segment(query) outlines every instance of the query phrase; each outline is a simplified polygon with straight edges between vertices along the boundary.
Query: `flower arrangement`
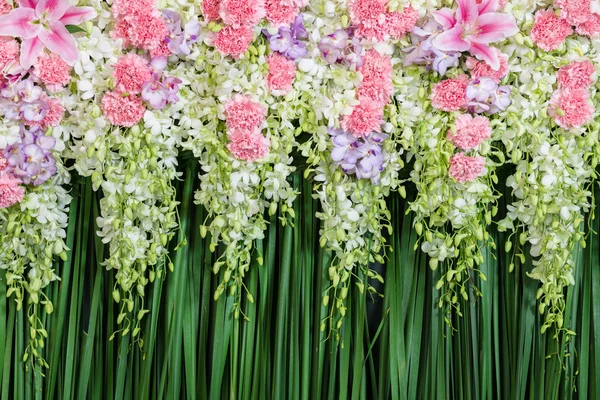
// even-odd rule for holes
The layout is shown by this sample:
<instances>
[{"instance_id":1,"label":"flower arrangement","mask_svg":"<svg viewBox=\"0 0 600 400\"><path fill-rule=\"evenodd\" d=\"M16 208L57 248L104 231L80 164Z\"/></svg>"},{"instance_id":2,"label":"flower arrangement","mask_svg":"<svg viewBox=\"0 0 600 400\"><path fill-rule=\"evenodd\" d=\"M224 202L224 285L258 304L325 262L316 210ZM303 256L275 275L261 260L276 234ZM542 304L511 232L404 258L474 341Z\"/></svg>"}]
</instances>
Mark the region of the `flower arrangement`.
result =
<instances>
[{"instance_id":1,"label":"flower arrangement","mask_svg":"<svg viewBox=\"0 0 600 400\"><path fill-rule=\"evenodd\" d=\"M256 245L270 222L293 224L296 191L289 181L303 157L307 165L302 172L316 182L314 195L320 202L320 245L334 254L328 272L331 283L322 298L330 312L322 326L338 337L351 285L376 295L371 279L384 280L370 265L385 259L391 227L386 198L395 189L405 196L408 184L418 189L410 206L420 246L433 269L440 268L440 307L461 312L459 298L480 293L473 284L483 261L483 248L497 248L487 231L493 224L512 233L505 247L523 264L528 251L534 266L529 276L541 282L539 311L546 314L546 326L562 328L563 290L572 280L572 252L583 239L584 214L590 210L592 185L599 153L596 116L599 10L595 2L500 0L349 0L298 0L110 1L88 0L84 8L65 1L22 0L15 6L0 0L0 213L2 244L0 260L15 299L21 305L27 290L30 318L37 319L38 303L52 311L41 290L53 280L52 257L66 257L65 233L70 172L89 177L101 196L97 232L110 251L103 265L117 273L112 298L121 305L119 333L139 336L147 285L173 268L167 249L178 227L176 192L171 181L179 179L178 158L184 150L198 159L200 183L194 201L209 212L199 229L221 256L212 268L221 281L214 298L226 293L235 296L234 314L242 316L241 295L253 299L243 282L253 259L263 262ZM505 182L513 194L506 218L495 221L501 192L498 169L508 164L515 170Z\"/></svg>"}]
</instances>

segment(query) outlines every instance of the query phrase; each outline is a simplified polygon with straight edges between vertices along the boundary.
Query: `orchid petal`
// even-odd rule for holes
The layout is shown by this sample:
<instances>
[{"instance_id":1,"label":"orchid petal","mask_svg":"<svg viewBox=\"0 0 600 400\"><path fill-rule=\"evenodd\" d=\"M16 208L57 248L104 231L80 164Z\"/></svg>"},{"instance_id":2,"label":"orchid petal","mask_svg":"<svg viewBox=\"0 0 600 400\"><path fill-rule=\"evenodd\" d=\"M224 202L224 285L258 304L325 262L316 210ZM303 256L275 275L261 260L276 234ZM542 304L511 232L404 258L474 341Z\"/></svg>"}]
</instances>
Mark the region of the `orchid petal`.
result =
<instances>
[{"instance_id":1,"label":"orchid petal","mask_svg":"<svg viewBox=\"0 0 600 400\"><path fill-rule=\"evenodd\" d=\"M458 5L458 9L456 13L457 22L461 22L469 24L474 23L479 15L478 5L476 4L475 0L457 0Z\"/></svg>"},{"instance_id":2,"label":"orchid petal","mask_svg":"<svg viewBox=\"0 0 600 400\"><path fill-rule=\"evenodd\" d=\"M483 0L478 6L480 16L481 15L486 13L495 12L498 8L499 4L499 0Z\"/></svg>"},{"instance_id":3,"label":"orchid petal","mask_svg":"<svg viewBox=\"0 0 600 400\"><path fill-rule=\"evenodd\" d=\"M499 52L495 51L495 49L484 43L471 43L470 53L477 58L484 61L493 69L497 71L500 67Z\"/></svg>"},{"instance_id":4,"label":"orchid petal","mask_svg":"<svg viewBox=\"0 0 600 400\"><path fill-rule=\"evenodd\" d=\"M1 17L0 18L0 36L22 37L24 39L29 39L38 35L39 31L42 29L41 25L34 25L30 23L36 19L35 9L27 8L19 8L14 10L10 13Z\"/></svg>"},{"instance_id":5,"label":"orchid petal","mask_svg":"<svg viewBox=\"0 0 600 400\"><path fill-rule=\"evenodd\" d=\"M443 8L432 13L435 20L440 24L441 24L445 31L446 30L451 29L456 24L456 20L454 10L447 8Z\"/></svg>"},{"instance_id":6,"label":"orchid petal","mask_svg":"<svg viewBox=\"0 0 600 400\"><path fill-rule=\"evenodd\" d=\"M36 12L38 16L46 15L48 21L55 21L60 19L64 14L70 5L68 0L38 0L36 7Z\"/></svg>"},{"instance_id":7,"label":"orchid petal","mask_svg":"<svg viewBox=\"0 0 600 400\"><path fill-rule=\"evenodd\" d=\"M482 43L491 43L500 41L508 37L515 35L519 30L513 17L502 13L486 13L488 14L481 15L478 20L478 26L479 32L476 36L475 41Z\"/></svg>"},{"instance_id":8,"label":"orchid petal","mask_svg":"<svg viewBox=\"0 0 600 400\"><path fill-rule=\"evenodd\" d=\"M32 38L23 40L21 47L20 63L22 68L26 70L34 63L38 56L44 48L44 44L36 37Z\"/></svg>"},{"instance_id":9,"label":"orchid petal","mask_svg":"<svg viewBox=\"0 0 600 400\"><path fill-rule=\"evenodd\" d=\"M64 25L78 25L84 22L92 19L96 17L96 11L91 7L83 7L69 6L60 20Z\"/></svg>"},{"instance_id":10,"label":"orchid petal","mask_svg":"<svg viewBox=\"0 0 600 400\"><path fill-rule=\"evenodd\" d=\"M51 52L59 54L66 62L72 65L78 60L78 52L76 44L73 38L62 23L58 21L56 21L50 24L50 29L42 31L39 37L44 44Z\"/></svg>"},{"instance_id":11,"label":"orchid petal","mask_svg":"<svg viewBox=\"0 0 600 400\"><path fill-rule=\"evenodd\" d=\"M469 50L470 44L462 38L463 30L461 26L457 24L457 26L438 35L433 41L433 45L440 50L445 51L464 51Z\"/></svg>"},{"instance_id":12,"label":"orchid petal","mask_svg":"<svg viewBox=\"0 0 600 400\"><path fill-rule=\"evenodd\" d=\"M36 8L37 0L20 0L18 1L20 8L30 8L34 9Z\"/></svg>"}]
</instances>

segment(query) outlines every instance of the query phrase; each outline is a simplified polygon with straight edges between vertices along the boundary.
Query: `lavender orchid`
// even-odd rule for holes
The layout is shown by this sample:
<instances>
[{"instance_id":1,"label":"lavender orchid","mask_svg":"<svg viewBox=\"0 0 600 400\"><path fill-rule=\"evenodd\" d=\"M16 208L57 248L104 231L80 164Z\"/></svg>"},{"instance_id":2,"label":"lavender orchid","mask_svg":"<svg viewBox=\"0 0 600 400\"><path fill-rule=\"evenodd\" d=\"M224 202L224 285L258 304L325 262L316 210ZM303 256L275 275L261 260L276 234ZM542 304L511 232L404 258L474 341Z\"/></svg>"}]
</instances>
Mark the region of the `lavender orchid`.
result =
<instances>
[{"instance_id":1,"label":"lavender orchid","mask_svg":"<svg viewBox=\"0 0 600 400\"><path fill-rule=\"evenodd\" d=\"M332 137L332 141L334 145L331 155L334 164L340 166L345 173L350 175L355 174L358 179L371 179L373 183L377 184L379 180L379 174L383 170L384 154L380 143L389 136L382 133L375 133L363 138L357 138L341 129L330 129L329 132Z\"/></svg>"},{"instance_id":2,"label":"lavender orchid","mask_svg":"<svg viewBox=\"0 0 600 400\"><path fill-rule=\"evenodd\" d=\"M276 34L271 34L266 30L262 31L269 40L271 50L278 52L290 59L294 60L306 56L307 50L305 43L300 40L308 37L305 27L303 25L303 16L301 13L289 27L281 26Z\"/></svg>"},{"instance_id":3,"label":"lavender orchid","mask_svg":"<svg viewBox=\"0 0 600 400\"><path fill-rule=\"evenodd\" d=\"M469 110L474 113L481 113L486 112L490 114L493 114L506 109L511 104L510 95L510 87L506 86L499 87L493 79L488 77L482 77L472 81L467 88L466 95L467 97Z\"/></svg>"},{"instance_id":4,"label":"lavender orchid","mask_svg":"<svg viewBox=\"0 0 600 400\"><path fill-rule=\"evenodd\" d=\"M169 35L167 38L168 49L174 54L182 54L189 55L191 51L190 47L192 44L197 42L200 31L200 23L196 20L192 20L185 24L184 28L182 30L181 22L181 18L179 14L171 10L166 9L161 11L163 18L166 22Z\"/></svg>"},{"instance_id":5,"label":"lavender orchid","mask_svg":"<svg viewBox=\"0 0 600 400\"><path fill-rule=\"evenodd\" d=\"M332 33L322 38L318 46L327 62L331 64L339 63L343 62L350 66L354 65L358 67L362 66L362 46L359 39L354 36L353 29L339 29Z\"/></svg>"},{"instance_id":6,"label":"lavender orchid","mask_svg":"<svg viewBox=\"0 0 600 400\"><path fill-rule=\"evenodd\" d=\"M15 177L19 179L25 184L31 184L35 186L39 186L48 180L57 172L56 161L51 152L56 144L56 138L49 136L45 136L44 132L38 128L27 129L21 124L21 142L9 146L3 150L3 155L7 160L7 168Z\"/></svg>"}]
</instances>

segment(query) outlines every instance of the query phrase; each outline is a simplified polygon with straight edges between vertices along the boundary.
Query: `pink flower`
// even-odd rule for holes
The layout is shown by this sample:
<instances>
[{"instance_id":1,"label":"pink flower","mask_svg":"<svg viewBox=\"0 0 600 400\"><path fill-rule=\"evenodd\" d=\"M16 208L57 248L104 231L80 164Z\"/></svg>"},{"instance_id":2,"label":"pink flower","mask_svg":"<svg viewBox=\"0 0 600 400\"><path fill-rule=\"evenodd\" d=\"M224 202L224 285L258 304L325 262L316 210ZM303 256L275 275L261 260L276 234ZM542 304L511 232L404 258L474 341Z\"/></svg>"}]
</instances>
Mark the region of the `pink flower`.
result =
<instances>
[{"instance_id":1,"label":"pink flower","mask_svg":"<svg viewBox=\"0 0 600 400\"><path fill-rule=\"evenodd\" d=\"M479 5L473 0L457 0L458 8L455 12L447 7L433 13L434 18L442 25L445 31L436 37L432 43L441 51L468 51L477 58L486 62L495 70L500 69L500 61L497 54L489 44L500 41L515 34L519 31L514 18L507 14L495 12L498 4L497 0L484 0Z\"/></svg>"},{"instance_id":2,"label":"pink flower","mask_svg":"<svg viewBox=\"0 0 600 400\"><path fill-rule=\"evenodd\" d=\"M226 26L217 33L215 45L218 51L225 55L230 55L236 59L247 51L254 37L252 29L246 26L238 28L235 28L231 26Z\"/></svg>"},{"instance_id":3,"label":"pink flower","mask_svg":"<svg viewBox=\"0 0 600 400\"><path fill-rule=\"evenodd\" d=\"M149 12L145 15L133 16L130 18L117 20L114 28L110 35L115 39L123 39L123 42L126 47L130 46L141 49L152 51L161 46L168 35L168 32L165 20L159 15Z\"/></svg>"},{"instance_id":4,"label":"pink flower","mask_svg":"<svg viewBox=\"0 0 600 400\"><path fill-rule=\"evenodd\" d=\"M368 28L377 24L382 18L385 19L386 7L387 0L352 0L349 5L350 17L353 23L362 25Z\"/></svg>"},{"instance_id":5,"label":"pink flower","mask_svg":"<svg viewBox=\"0 0 600 400\"><path fill-rule=\"evenodd\" d=\"M493 79L498 84L502 78L507 75L509 70L508 65L508 57L502 53L497 49L492 50L498 53L498 57L500 64L499 68L495 70L488 64L484 61L476 61L473 59L467 60L467 64L471 70L471 78L476 79L482 77L488 77Z\"/></svg>"},{"instance_id":6,"label":"pink flower","mask_svg":"<svg viewBox=\"0 0 600 400\"><path fill-rule=\"evenodd\" d=\"M551 51L560 47L567 37L573 33L572 29L568 22L557 17L552 10L540 10L535 15L535 22L530 34L531 38L537 45L537 46L546 51Z\"/></svg>"},{"instance_id":7,"label":"pink flower","mask_svg":"<svg viewBox=\"0 0 600 400\"><path fill-rule=\"evenodd\" d=\"M136 18L148 15L154 12L156 14L158 10L156 4L156 0L113 0L111 8L111 12L115 18Z\"/></svg>"},{"instance_id":8,"label":"pink flower","mask_svg":"<svg viewBox=\"0 0 600 400\"><path fill-rule=\"evenodd\" d=\"M105 93L102 99L102 108L106 117L111 124L126 127L130 127L139 122L142 118L146 109L143 105L142 99L136 96L132 95L125 96L124 94L112 91Z\"/></svg>"},{"instance_id":9,"label":"pink flower","mask_svg":"<svg viewBox=\"0 0 600 400\"><path fill-rule=\"evenodd\" d=\"M561 67L557 73L558 84L559 88L578 89L586 89L594 83L592 76L596 71L591 61L587 60L581 62L575 61L570 63L569 65Z\"/></svg>"},{"instance_id":10,"label":"pink flower","mask_svg":"<svg viewBox=\"0 0 600 400\"><path fill-rule=\"evenodd\" d=\"M359 70L363 77L360 85L357 91L359 100L364 97L374 101L382 107L389 102L389 99L393 92L392 69L391 60L389 56L379 54L375 49L367 51L363 59L363 65Z\"/></svg>"},{"instance_id":11,"label":"pink flower","mask_svg":"<svg viewBox=\"0 0 600 400\"><path fill-rule=\"evenodd\" d=\"M583 89L558 89L552 96L549 107L549 114L559 126L565 129L577 128L589 121L593 114L594 108L589 98L588 92Z\"/></svg>"},{"instance_id":12,"label":"pink flower","mask_svg":"<svg viewBox=\"0 0 600 400\"><path fill-rule=\"evenodd\" d=\"M54 127L59 125L64 115L65 110L60 100L56 98L52 98L47 101L49 107L43 119L38 123L42 128L46 129L49 127Z\"/></svg>"},{"instance_id":13,"label":"pink flower","mask_svg":"<svg viewBox=\"0 0 600 400\"><path fill-rule=\"evenodd\" d=\"M569 24L573 25L577 25L582 24L589 20L592 14L591 9L591 0L555 0L555 6L561 8L561 18L566 20Z\"/></svg>"},{"instance_id":14,"label":"pink flower","mask_svg":"<svg viewBox=\"0 0 600 400\"><path fill-rule=\"evenodd\" d=\"M19 44L16 40L4 37L0 37L0 77L3 69L10 66L19 59L20 48Z\"/></svg>"},{"instance_id":15,"label":"pink flower","mask_svg":"<svg viewBox=\"0 0 600 400\"><path fill-rule=\"evenodd\" d=\"M463 183L476 180L484 171L485 165L485 161L483 157L479 156L473 157L467 156L462 153L456 153L450 160L449 175L459 183Z\"/></svg>"},{"instance_id":16,"label":"pink flower","mask_svg":"<svg viewBox=\"0 0 600 400\"><path fill-rule=\"evenodd\" d=\"M259 129L257 128L252 130L240 129L231 130L228 134L229 143L227 145L228 150L232 153L235 158L251 162L264 158L269 154L270 144L270 140L262 135Z\"/></svg>"},{"instance_id":17,"label":"pink flower","mask_svg":"<svg viewBox=\"0 0 600 400\"><path fill-rule=\"evenodd\" d=\"M593 37L600 35L600 15L593 13L595 14L591 14L590 18L585 22L576 26L576 30L578 34Z\"/></svg>"},{"instance_id":18,"label":"pink flower","mask_svg":"<svg viewBox=\"0 0 600 400\"><path fill-rule=\"evenodd\" d=\"M4 172L0 172L0 208L7 208L22 201L25 193L25 189L19 185L21 182L11 174Z\"/></svg>"},{"instance_id":19,"label":"pink flower","mask_svg":"<svg viewBox=\"0 0 600 400\"><path fill-rule=\"evenodd\" d=\"M226 123L228 130L251 130L259 127L265 120L267 113L266 108L248 96L237 94L227 102L225 106Z\"/></svg>"},{"instance_id":20,"label":"pink flower","mask_svg":"<svg viewBox=\"0 0 600 400\"><path fill-rule=\"evenodd\" d=\"M13 8L12 7L6 0L0 0L0 15L5 15L11 12Z\"/></svg>"},{"instance_id":21,"label":"pink flower","mask_svg":"<svg viewBox=\"0 0 600 400\"><path fill-rule=\"evenodd\" d=\"M220 19L219 13L219 9L221 0L202 0L202 13L204 20L208 22L217 21Z\"/></svg>"},{"instance_id":22,"label":"pink flower","mask_svg":"<svg viewBox=\"0 0 600 400\"><path fill-rule=\"evenodd\" d=\"M298 7L294 5L288 4L283 0L265 0L265 6L266 18L270 24L277 27L281 25L285 25L293 23L295 19L299 12Z\"/></svg>"},{"instance_id":23,"label":"pink flower","mask_svg":"<svg viewBox=\"0 0 600 400\"><path fill-rule=\"evenodd\" d=\"M466 75L462 75L457 78L444 80L436 84L433 88L431 98L432 106L443 111L456 111L465 107L467 103L466 91L470 81Z\"/></svg>"},{"instance_id":24,"label":"pink flower","mask_svg":"<svg viewBox=\"0 0 600 400\"><path fill-rule=\"evenodd\" d=\"M34 75L36 76L52 91L58 90L71 81L71 68L61 57L56 54L51 54L49 55L41 55L35 64Z\"/></svg>"},{"instance_id":25,"label":"pink flower","mask_svg":"<svg viewBox=\"0 0 600 400\"><path fill-rule=\"evenodd\" d=\"M383 119L383 111L380 105L369 99L365 98L360 100L359 104L353 108L351 114L344 116L341 121L342 128L346 131L357 137L360 137L368 135L374 132L380 132Z\"/></svg>"},{"instance_id":26,"label":"pink flower","mask_svg":"<svg viewBox=\"0 0 600 400\"><path fill-rule=\"evenodd\" d=\"M146 60L137 54L127 54L119 59L114 67L113 76L115 79L115 83L119 90L135 94L140 93L143 84L151 79L151 72L148 64Z\"/></svg>"},{"instance_id":27,"label":"pink flower","mask_svg":"<svg viewBox=\"0 0 600 400\"><path fill-rule=\"evenodd\" d=\"M51 52L59 54L68 64L74 64L78 57L77 45L64 25L77 25L95 17L96 13L93 8L71 6L68 0L19 0L19 6L7 15L0 17L0 36L22 37L20 64L25 69L29 68L45 47Z\"/></svg>"},{"instance_id":28,"label":"pink flower","mask_svg":"<svg viewBox=\"0 0 600 400\"><path fill-rule=\"evenodd\" d=\"M410 6L403 10L403 12L388 12L385 17L386 23L386 30L389 35L394 38L400 38L410 31L414 28L419 18L419 12Z\"/></svg>"},{"instance_id":29,"label":"pink flower","mask_svg":"<svg viewBox=\"0 0 600 400\"><path fill-rule=\"evenodd\" d=\"M251 27L257 24L265 15L264 0L221 0L219 11L219 14L224 23L233 27L238 28L244 26Z\"/></svg>"},{"instance_id":30,"label":"pink flower","mask_svg":"<svg viewBox=\"0 0 600 400\"><path fill-rule=\"evenodd\" d=\"M279 53L274 53L267 57L267 61L269 68L269 73L266 80L267 88L276 95L282 95L286 94L291 90L296 74L296 66L294 62L288 59Z\"/></svg>"},{"instance_id":31,"label":"pink flower","mask_svg":"<svg viewBox=\"0 0 600 400\"><path fill-rule=\"evenodd\" d=\"M467 114L462 114L455 119L455 132L449 131L448 134L448 138L455 146L465 150L469 150L479 146L482 142L490 137L492 132L489 121L486 117L481 116L473 117Z\"/></svg>"}]
</instances>

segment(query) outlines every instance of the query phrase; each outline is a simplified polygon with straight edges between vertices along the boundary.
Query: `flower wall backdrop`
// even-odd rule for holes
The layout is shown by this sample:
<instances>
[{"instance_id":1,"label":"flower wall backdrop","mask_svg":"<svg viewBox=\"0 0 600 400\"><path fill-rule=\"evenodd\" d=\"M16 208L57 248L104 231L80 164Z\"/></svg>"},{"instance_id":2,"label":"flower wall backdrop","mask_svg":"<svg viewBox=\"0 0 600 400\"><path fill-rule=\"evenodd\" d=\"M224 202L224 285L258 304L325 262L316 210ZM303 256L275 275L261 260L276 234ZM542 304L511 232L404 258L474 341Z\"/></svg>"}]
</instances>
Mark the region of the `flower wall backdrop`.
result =
<instances>
[{"instance_id":1,"label":"flower wall backdrop","mask_svg":"<svg viewBox=\"0 0 600 400\"><path fill-rule=\"evenodd\" d=\"M572 336L574 327L564 326L565 289L574 283L575 249L586 246L586 224L594 203L592 194L600 152L597 83L600 41L600 4L591 0L348 0L203 0L116 0L112 1L22 0L14 4L0 0L0 267L6 271L7 295L26 308L32 328L25 358L47 366L39 351L47 335L41 317L54 309L45 289L59 278L52 269L57 256L65 260L71 176L89 177L100 198L96 233L108 250L101 264L116 275L111 294L119 309L115 333L130 335L143 347L142 320L152 307L145 301L150 285L176 269L169 247L181 226L176 182L184 178L178 166L184 157L196 158L199 182L193 202L207 211L195 228L218 256L211 266L219 281L213 297L230 296L234 318L246 317L255 296L246 276L264 263L262 242L271 224L298 225L294 204L301 192L292 182L295 172L314 182L312 197L318 200L319 245L332 255L325 272L331 281L321 294L324 314L319 327L339 341L350 291L380 295L376 282L384 282L381 272L372 268L400 250L391 246L395 216L388 207L391 192L417 191L408 208L417 238L413 245L427 255L428 266L439 273L433 285L439 291L438 306L449 319L464 312L460 299L483 296L476 284L486 277L481 268L489 252L513 254L508 270L528 264L528 278L539 281L538 310L543 316L542 333L551 326ZM187 238L179 235L176 250L186 252ZM494 230L508 233L506 242L494 241ZM506 179L499 179L499 169L511 171ZM506 207L497 219L502 193Z\"/></svg>"}]
</instances>

